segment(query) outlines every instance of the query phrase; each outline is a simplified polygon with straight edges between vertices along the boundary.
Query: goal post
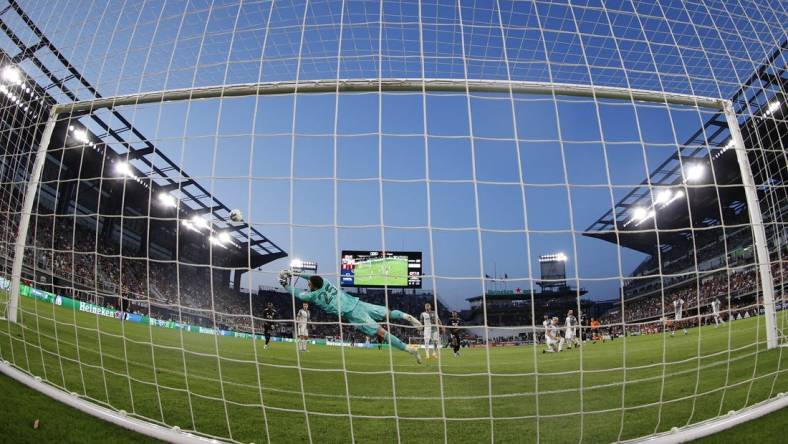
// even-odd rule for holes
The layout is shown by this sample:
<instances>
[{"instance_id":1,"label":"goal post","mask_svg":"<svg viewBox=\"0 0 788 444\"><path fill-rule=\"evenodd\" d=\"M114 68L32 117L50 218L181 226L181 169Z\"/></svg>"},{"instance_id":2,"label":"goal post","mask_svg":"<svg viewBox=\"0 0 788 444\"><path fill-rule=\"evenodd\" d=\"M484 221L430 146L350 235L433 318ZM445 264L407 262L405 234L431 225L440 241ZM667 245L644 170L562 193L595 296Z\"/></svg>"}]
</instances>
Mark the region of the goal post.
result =
<instances>
[{"instance_id":1,"label":"goal post","mask_svg":"<svg viewBox=\"0 0 788 444\"><path fill-rule=\"evenodd\" d=\"M737 161L740 171L745 194L748 212L753 235L758 271L761 281L761 290L763 294L763 301L767 342L767 349L772 349L778 346L778 336L774 295L774 282L771 270L771 261L769 253L767 239L760 205L748 155L739 126L738 118L731 102L726 100L723 105L723 109L734 146Z\"/></svg>"},{"instance_id":2,"label":"goal post","mask_svg":"<svg viewBox=\"0 0 788 444\"><path fill-rule=\"evenodd\" d=\"M47 153L56 123L62 118L123 106L205 99L262 95L361 92L381 93L386 92L458 92L464 94L483 92L550 95L554 98L560 96L588 97L595 100L601 98L695 107L723 113L729 126L744 189L755 249L757 268L760 277L768 350L778 346L774 281L770 267L769 247L754 179L735 111L730 101L712 98L633 89L537 82L519 82L431 79L388 79L356 80L355 79L299 82L276 82L193 88L127 95L54 105L51 109L36 150L35 159L25 191L14 251L8 312L8 321L18 323L20 288L26 243L32 215ZM690 437L700 437L737 424L729 416L714 419L715 425L694 425L677 433L654 437L655 442L677 442ZM766 414L778 405L784 405L787 399L781 395L765 408L747 410L747 415ZM117 415L94 411L88 412L109 420ZM142 424L134 423L131 428L149 434ZM167 437L166 433L151 436ZM50 387L45 393L49 394L54 390Z\"/></svg>"},{"instance_id":3,"label":"goal post","mask_svg":"<svg viewBox=\"0 0 788 444\"><path fill-rule=\"evenodd\" d=\"M76 393L69 393L48 384L41 380L13 367L10 363L0 361L0 373L22 384L72 408L120 427L143 434L152 438L178 444L201 443L218 443L213 439L152 423L147 420L131 416L127 412L112 410L81 398Z\"/></svg>"},{"instance_id":4,"label":"goal post","mask_svg":"<svg viewBox=\"0 0 788 444\"><path fill-rule=\"evenodd\" d=\"M7 317L10 322L17 323L18 316L21 276L30 219L32 214L36 195L41 178L49 144L57 121L58 114L53 106L50 112L36 150L35 158L26 189L19 222L19 228L16 240L12 268L10 294L7 306Z\"/></svg>"}]
</instances>

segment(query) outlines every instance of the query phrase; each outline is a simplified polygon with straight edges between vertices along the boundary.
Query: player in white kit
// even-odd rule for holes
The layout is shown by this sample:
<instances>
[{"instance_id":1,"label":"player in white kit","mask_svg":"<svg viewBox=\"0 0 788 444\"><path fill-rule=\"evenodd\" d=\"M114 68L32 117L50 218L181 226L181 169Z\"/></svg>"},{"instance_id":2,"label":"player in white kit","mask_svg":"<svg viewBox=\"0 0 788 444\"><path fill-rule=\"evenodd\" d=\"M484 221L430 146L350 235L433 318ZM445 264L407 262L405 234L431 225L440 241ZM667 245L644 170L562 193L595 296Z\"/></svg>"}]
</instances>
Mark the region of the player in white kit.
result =
<instances>
[{"instance_id":1,"label":"player in white kit","mask_svg":"<svg viewBox=\"0 0 788 444\"><path fill-rule=\"evenodd\" d=\"M545 340L545 344L547 344L547 339L548 337L547 332L550 328L551 320L547 314L545 314L544 317L542 324L543 328L543 332ZM544 349L543 352L545 351Z\"/></svg>"},{"instance_id":2,"label":"player in white kit","mask_svg":"<svg viewBox=\"0 0 788 444\"><path fill-rule=\"evenodd\" d=\"M565 340L567 343L567 348L569 349L580 346L580 341L577 335L577 330L578 322L577 318L573 315L573 310L569 310L566 317L565 322Z\"/></svg>"},{"instance_id":3,"label":"player in white kit","mask_svg":"<svg viewBox=\"0 0 788 444\"><path fill-rule=\"evenodd\" d=\"M433 357L437 358L438 349L440 348L440 330L439 332L440 323L437 314L432 308L430 303L425 303L425 311L421 313L420 320L423 326L423 331L424 345L426 350L427 358ZM432 350L432 354L431 356L430 350Z\"/></svg>"},{"instance_id":4,"label":"player in white kit","mask_svg":"<svg viewBox=\"0 0 788 444\"><path fill-rule=\"evenodd\" d=\"M715 323L715 328L719 327L719 325L725 323L720 313L720 308L721 304L719 299L715 298L711 303L712 311Z\"/></svg>"},{"instance_id":5,"label":"player in white kit","mask_svg":"<svg viewBox=\"0 0 788 444\"><path fill-rule=\"evenodd\" d=\"M544 353L548 352L552 353L557 352L561 352L563 348L564 342L564 338L561 337L559 333L560 329L558 325L558 317L553 317L546 331L546 337L547 349L542 351Z\"/></svg>"},{"instance_id":6,"label":"player in white kit","mask_svg":"<svg viewBox=\"0 0 788 444\"><path fill-rule=\"evenodd\" d=\"M308 303L303 303L302 308L298 312L296 316L296 332L298 339L298 351L307 352L308 328L308 324L310 317L310 315Z\"/></svg>"},{"instance_id":7,"label":"player in white kit","mask_svg":"<svg viewBox=\"0 0 788 444\"><path fill-rule=\"evenodd\" d=\"M674 314L675 314L673 326L671 334L673 336L675 336L675 330L680 322L682 324L683 316L684 300L680 297L679 297L673 301L674 309ZM689 334L687 329L685 324L683 330L685 335Z\"/></svg>"}]
</instances>

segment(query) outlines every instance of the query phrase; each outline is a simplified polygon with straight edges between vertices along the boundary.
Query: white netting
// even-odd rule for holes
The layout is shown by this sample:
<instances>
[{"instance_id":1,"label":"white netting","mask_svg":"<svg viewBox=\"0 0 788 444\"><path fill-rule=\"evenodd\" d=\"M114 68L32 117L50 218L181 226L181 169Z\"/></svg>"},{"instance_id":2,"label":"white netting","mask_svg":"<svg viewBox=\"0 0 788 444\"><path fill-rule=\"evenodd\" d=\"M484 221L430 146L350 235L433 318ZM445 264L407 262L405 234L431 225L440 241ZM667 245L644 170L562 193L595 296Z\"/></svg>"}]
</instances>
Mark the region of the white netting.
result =
<instances>
[{"instance_id":1,"label":"white netting","mask_svg":"<svg viewBox=\"0 0 788 444\"><path fill-rule=\"evenodd\" d=\"M788 269L785 222L787 12L782 1L622 1L522 2L389 1L21 2L0 1L0 316L0 359L82 398L151 422L236 442L422 442L613 441L641 437L723 415L786 392L784 270ZM335 316L337 295L303 304L278 284L282 269L318 275L349 294L341 303L360 304ZM19 310L8 309L14 258L21 258ZM43 138L42 171L38 182L34 161ZM399 346L420 350L421 364ZM556 316L557 327L543 327L543 318ZM300 292L308 285L303 277L291 281ZM405 312L431 327L418 328Z\"/></svg>"}]
</instances>

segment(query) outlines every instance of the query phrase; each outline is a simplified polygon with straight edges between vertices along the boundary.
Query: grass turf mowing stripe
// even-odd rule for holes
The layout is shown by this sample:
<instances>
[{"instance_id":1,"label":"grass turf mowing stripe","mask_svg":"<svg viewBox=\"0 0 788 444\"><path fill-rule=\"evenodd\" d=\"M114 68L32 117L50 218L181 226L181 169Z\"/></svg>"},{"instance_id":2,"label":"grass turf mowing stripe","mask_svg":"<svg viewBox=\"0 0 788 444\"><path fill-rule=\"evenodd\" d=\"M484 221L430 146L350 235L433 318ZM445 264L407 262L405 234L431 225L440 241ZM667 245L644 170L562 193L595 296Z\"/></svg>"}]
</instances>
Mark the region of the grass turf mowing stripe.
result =
<instances>
[{"instance_id":1,"label":"grass turf mowing stripe","mask_svg":"<svg viewBox=\"0 0 788 444\"><path fill-rule=\"evenodd\" d=\"M623 339L584 346L583 359L583 400L580 405L580 351L574 350L555 355L539 355L536 376L531 347L505 347L491 349L493 410L496 438L503 442L532 433L539 420L541 438L548 442L574 440L580 431L582 417L583 435L594 442L616 440L622 415L626 416L622 438L631 438L705 419L766 399L771 394L788 389L787 360L778 350L766 352L762 320L756 317L715 327L692 328L689 335L664 338L660 335L627 338L626 360L623 355ZM265 442L265 431L256 375L260 371L271 441L303 442L307 440L293 344L275 344L266 351L258 341L218 337L225 392L221 395L214 337L184 332L184 354L173 351L180 347L180 331L127 323L121 330L121 322L24 299L21 325L0 324L0 352L2 356L58 385L113 407L223 438L231 432L238 442ZM348 414L354 415L353 432L358 442L379 442L394 425L394 410L387 353L376 350L345 349L351 400L346 403L339 350L331 347L314 347L300 357L306 392L305 400L314 437L330 443L350 440ZM444 391L450 439L454 442L476 442L490 434L488 388L483 349L465 349L458 360L445 355L442 362ZM407 355L393 354L400 430L410 443L443 440L439 379L435 360L418 367ZM666 347L663 390L663 342ZM225 419L224 406L228 409L229 424ZM539 393L533 391L538 377ZM189 400L195 417L191 421ZM128 362L123 359L124 343ZM257 363L252 347L257 347Z\"/></svg>"}]
</instances>

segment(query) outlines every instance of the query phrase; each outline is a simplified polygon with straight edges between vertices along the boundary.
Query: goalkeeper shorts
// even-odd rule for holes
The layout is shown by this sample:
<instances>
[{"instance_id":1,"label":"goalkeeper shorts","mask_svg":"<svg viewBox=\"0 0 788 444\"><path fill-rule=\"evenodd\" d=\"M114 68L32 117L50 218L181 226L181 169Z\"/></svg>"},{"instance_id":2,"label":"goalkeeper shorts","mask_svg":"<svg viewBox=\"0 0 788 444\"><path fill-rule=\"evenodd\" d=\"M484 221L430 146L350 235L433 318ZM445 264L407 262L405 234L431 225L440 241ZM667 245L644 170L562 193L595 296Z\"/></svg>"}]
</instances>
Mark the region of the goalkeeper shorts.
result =
<instances>
[{"instance_id":1,"label":"goalkeeper shorts","mask_svg":"<svg viewBox=\"0 0 788 444\"><path fill-rule=\"evenodd\" d=\"M371 336L375 336L380 326L377 321L385 320L387 311L386 307L359 301L355 308L344 315L343 322L352 324L357 329L366 335Z\"/></svg>"}]
</instances>

